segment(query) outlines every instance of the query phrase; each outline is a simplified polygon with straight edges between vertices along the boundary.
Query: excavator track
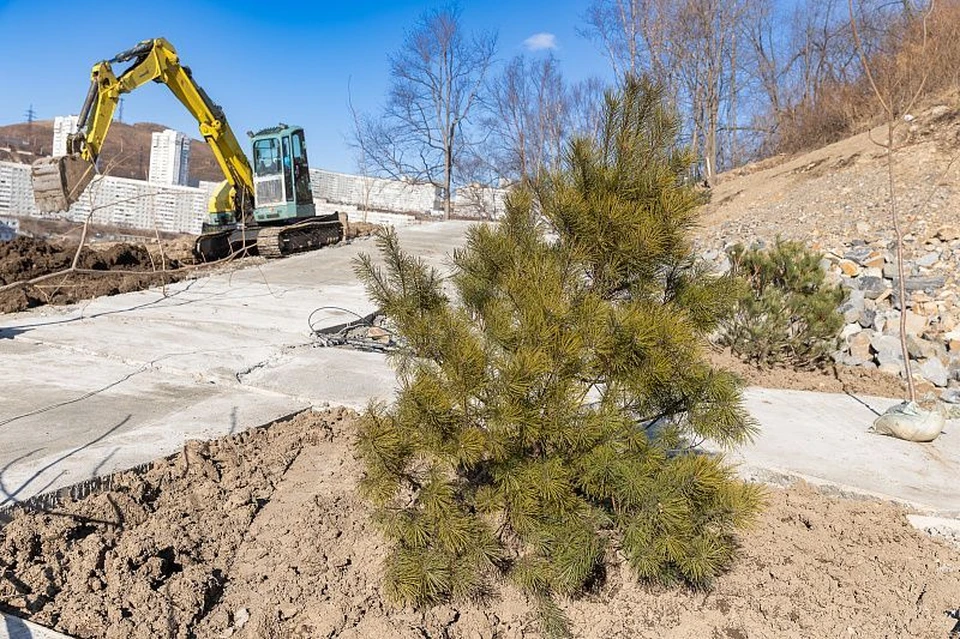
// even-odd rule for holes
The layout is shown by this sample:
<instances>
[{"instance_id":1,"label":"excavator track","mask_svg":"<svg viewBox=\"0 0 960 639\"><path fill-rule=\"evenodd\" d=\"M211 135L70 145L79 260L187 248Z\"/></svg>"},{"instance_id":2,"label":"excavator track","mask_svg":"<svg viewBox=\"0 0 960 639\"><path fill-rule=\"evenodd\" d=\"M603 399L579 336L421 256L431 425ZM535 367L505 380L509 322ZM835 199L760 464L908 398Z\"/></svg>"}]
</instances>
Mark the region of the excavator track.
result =
<instances>
[{"instance_id":1,"label":"excavator track","mask_svg":"<svg viewBox=\"0 0 960 639\"><path fill-rule=\"evenodd\" d=\"M339 219L316 219L280 227L263 227L258 230L256 245L260 255L269 259L279 258L291 254L312 250L338 242L342 239L343 227Z\"/></svg>"},{"instance_id":2,"label":"excavator track","mask_svg":"<svg viewBox=\"0 0 960 639\"><path fill-rule=\"evenodd\" d=\"M193 249L193 254L202 262L214 262L229 257L233 252L231 241L232 230L216 231L204 233L197 237Z\"/></svg>"}]
</instances>

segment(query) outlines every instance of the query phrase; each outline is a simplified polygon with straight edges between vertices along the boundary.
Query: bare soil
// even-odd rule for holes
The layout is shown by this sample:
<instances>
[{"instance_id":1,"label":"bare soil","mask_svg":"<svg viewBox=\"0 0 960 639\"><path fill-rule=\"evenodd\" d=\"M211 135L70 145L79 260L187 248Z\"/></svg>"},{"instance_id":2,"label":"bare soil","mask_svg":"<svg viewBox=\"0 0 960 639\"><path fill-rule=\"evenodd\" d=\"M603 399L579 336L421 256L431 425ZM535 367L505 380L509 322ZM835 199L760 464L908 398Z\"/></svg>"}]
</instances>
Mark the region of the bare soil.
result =
<instances>
[{"instance_id":1,"label":"bare soil","mask_svg":"<svg viewBox=\"0 0 960 639\"><path fill-rule=\"evenodd\" d=\"M180 454L158 461L145 470L114 475L110 490L61 505L52 512L18 510L0 533L0 603L32 620L79 637L137 638L156 637L539 637L531 608L513 588L498 585L489 601L445 605L427 612L395 608L381 598L381 566L387 550L354 490L362 472L352 453L353 413L340 409L323 413L307 412L287 421L208 443L190 442ZM960 551L908 527L903 509L890 504L830 498L803 484L786 489L769 489L769 506L757 525L741 537L740 561L707 592L637 584L624 567L612 566L598 590L562 604L580 637L701 637L723 639L803 637L909 637L945 639L953 624L944 611L960 607Z\"/></svg>"},{"instance_id":2,"label":"bare soil","mask_svg":"<svg viewBox=\"0 0 960 639\"><path fill-rule=\"evenodd\" d=\"M184 273L159 273L162 267L159 255L153 256L145 245L123 243L88 245L81 249L77 269L103 272L99 273L73 273L34 284L17 287L0 292L0 312L15 312L46 304L70 304L81 300L139 290L183 279ZM22 236L0 244L0 286L28 280L70 268L78 245ZM174 262L166 266L179 266Z\"/></svg>"},{"instance_id":3,"label":"bare soil","mask_svg":"<svg viewBox=\"0 0 960 639\"><path fill-rule=\"evenodd\" d=\"M758 367L744 361L726 349L715 348L707 354L713 366L734 372L750 386L758 386L766 388L852 394L892 398L906 398L908 390L905 380L897 376L859 367L833 366L808 370L800 370L783 367ZM933 385L917 379L917 393L921 397L936 390Z\"/></svg>"}]
</instances>

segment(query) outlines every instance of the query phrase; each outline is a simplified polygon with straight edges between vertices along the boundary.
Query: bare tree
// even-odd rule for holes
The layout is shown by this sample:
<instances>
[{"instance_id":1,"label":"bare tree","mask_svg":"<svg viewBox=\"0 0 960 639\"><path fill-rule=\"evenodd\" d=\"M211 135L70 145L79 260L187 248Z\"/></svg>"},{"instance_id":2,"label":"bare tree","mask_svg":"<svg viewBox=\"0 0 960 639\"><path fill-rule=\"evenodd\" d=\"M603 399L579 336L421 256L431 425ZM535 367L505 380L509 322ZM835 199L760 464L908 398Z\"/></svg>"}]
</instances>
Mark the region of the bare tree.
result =
<instances>
[{"instance_id":1,"label":"bare tree","mask_svg":"<svg viewBox=\"0 0 960 639\"><path fill-rule=\"evenodd\" d=\"M502 180L515 181L524 178L539 178L542 172L557 166L572 128L572 93L561 75L556 57L548 56L531 60L523 56L517 56L506 65L501 73L490 80L483 124L489 136L480 151L494 176Z\"/></svg>"},{"instance_id":2,"label":"bare tree","mask_svg":"<svg viewBox=\"0 0 960 639\"><path fill-rule=\"evenodd\" d=\"M739 24L746 14L747 0L594 0L587 12L587 27L583 32L605 49L615 73L649 73L663 84L685 122L689 141L694 152L702 158L705 177L710 182L720 169L725 152L721 147L724 135L736 141L738 96L737 77L738 37Z\"/></svg>"},{"instance_id":3,"label":"bare tree","mask_svg":"<svg viewBox=\"0 0 960 639\"><path fill-rule=\"evenodd\" d=\"M650 71L666 88L671 86L673 46L668 26L673 20L677 4L672 0L594 0L587 9L585 17L586 26L579 33L599 44L607 56L615 74L621 79L627 74L636 75Z\"/></svg>"},{"instance_id":4,"label":"bare tree","mask_svg":"<svg viewBox=\"0 0 960 639\"><path fill-rule=\"evenodd\" d=\"M570 86L568 103L570 124L570 135L577 137L585 136L591 139L599 139L602 123L602 113L605 103L605 94L608 88L606 84L598 77L591 77L576 83Z\"/></svg>"},{"instance_id":5,"label":"bare tree","mask_svg":"<svg viewBox=\"0 0 960 639\"><path fill-rule=\"evenodd\" d=\"M915 402L917 397L908 353L906 324L908 311L908 293L905 283L904 254L904 227L898 207L896 184L895 154L898 149L897 130L902 121L902 116L913 108L923 93L931 68L919 69L898 64L895 55L884 56L880 51L869 55L862 36L862 27L855 10L854 0L848 0L849 22L856 52L866 79L885 116L886 126L885 140L878 141L871 138L873 142L884 149L887 169L889 208L896 246L898 296L900 309L899 336L910 402ZM908 21L919 20L922 36L916 52L920 58L926 57L929 36L928 21L935 8L935 0L930 0L918 19L913 11L907 11L909 3L904 3L903 18ZM877 11L890 8L883 5Z\"/></svg>"},{"instance_id":6,"label":"bare tree","mask_svg":"<svg viewBox=\"0 0 960 639\"><path fill-rule=\"evenodd\" d=\"M385 107L379 115L358 117L354 134L355 144L367 165L380 175L396 179L432 184L442 191L445 218L449 218L459 156L468 146L466 123L477 104L496 49L496 36L488 33L468 35L464 33L459 9L454 8L427 11L408 33L400 49L390 57L391 82Z\"/></svg>"}]
</instances>

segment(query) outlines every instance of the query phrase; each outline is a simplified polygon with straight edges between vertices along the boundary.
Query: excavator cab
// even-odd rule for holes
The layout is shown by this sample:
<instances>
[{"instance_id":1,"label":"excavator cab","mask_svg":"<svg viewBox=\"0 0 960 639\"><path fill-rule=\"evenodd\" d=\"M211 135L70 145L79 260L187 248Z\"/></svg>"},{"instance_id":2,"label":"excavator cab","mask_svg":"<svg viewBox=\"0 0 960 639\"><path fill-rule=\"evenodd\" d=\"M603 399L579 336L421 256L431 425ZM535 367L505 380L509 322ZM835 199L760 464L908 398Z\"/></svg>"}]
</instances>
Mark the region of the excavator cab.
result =
<instances>
[{"instance_id":1,"label":"excavator cab","mask_svg":"<svg viewBox=\"0 0 960 639\"><path fill-rule=\"evenodd\" d=\"M252 139L255 207L254 218L258 223L275 223L297 219L315 217L316 213L310 187L309 167L303 128L296 126L281 125L249 134Z\"/></svg>"}]
</instances>

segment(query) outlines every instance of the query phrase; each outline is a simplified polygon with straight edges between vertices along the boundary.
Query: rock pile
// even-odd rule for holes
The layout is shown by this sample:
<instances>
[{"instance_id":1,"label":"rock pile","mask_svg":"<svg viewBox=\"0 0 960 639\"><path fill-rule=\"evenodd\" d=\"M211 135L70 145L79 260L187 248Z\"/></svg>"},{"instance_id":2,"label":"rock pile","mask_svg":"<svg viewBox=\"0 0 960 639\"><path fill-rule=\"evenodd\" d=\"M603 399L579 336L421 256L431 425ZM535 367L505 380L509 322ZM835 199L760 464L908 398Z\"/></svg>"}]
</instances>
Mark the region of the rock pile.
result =
<instances>
[{"instance_id":1,"label":"rock pile","mask_svg":"<svg viewBox=\"0 0 960 639\"><path fill-rule=\"evenodd\" d=\"M960 285L957 268L960 263L960 226L943 226L925 239L907 235L904 268L907 295L906 310L907 347L913 375L928 381L941 390L941 400L960 404L960 310L957 306ZM826 271L828 281L835 282L847 291L846 301L838 309L846 321L841 333L839 350L833 354L837 364L868 368L903 377L905 368L899 336L902 307L900 299L895 247L893 242L852 240L838 249L826 251L820 267ZM728 270L729 263L724 252L709 249L702 257L714 263L719 271Z\"/></svg>"},{"instance_id":2,"label":"rock pile","mask_svg":"<svg viewBox=\"0 0 960 639\"><path fill-rule=\"evenodd\" d=\"M947 388L942 398L960 401L960 326L957 308L956 266L960 259L960 228L944 225L923 242L909 236L910 249L904 263L904 283L907 293L906 310L899 297L898 271L893 245L852 241L842 253L828 252L822 264L832 278L848 291L848 297L840 308L846 322L841 335L841 348L835 355L836 362L849 366L876 367L884 372L904 376L904 363L899 336L901 313L905 312L908 354L913 363L913 373L941 388Z\"/></svg>"},{"instance_id":3,"label":"rock pile","mask_svg":"<svg viewBox=\"0 0 960 639\"><path fill-rule=\"evenodd\" d=\"M842 310L846 320L842 346L837 361L902 374L903 364L897 335L900 316L892 222L890 214L890 175L886 152L873 141L882 138L885 130L877 129L801 155L766 160L723 175L714 186L697 234L697 244L721 270L725 268L723 249L734 243L771 243L777 239L798 240L828 256L823 265L832 278L851 292ZM960 110L952 100L911 115L907 126L902 127L893 163L896 206L905 235L905 284L909 291L906 311L912 372L938 385L947 396L960 398L957 374L960 364L960 311L955 307L960 291L960 163L955 162L960 133Z\"/></svg>"}]
</instances>

